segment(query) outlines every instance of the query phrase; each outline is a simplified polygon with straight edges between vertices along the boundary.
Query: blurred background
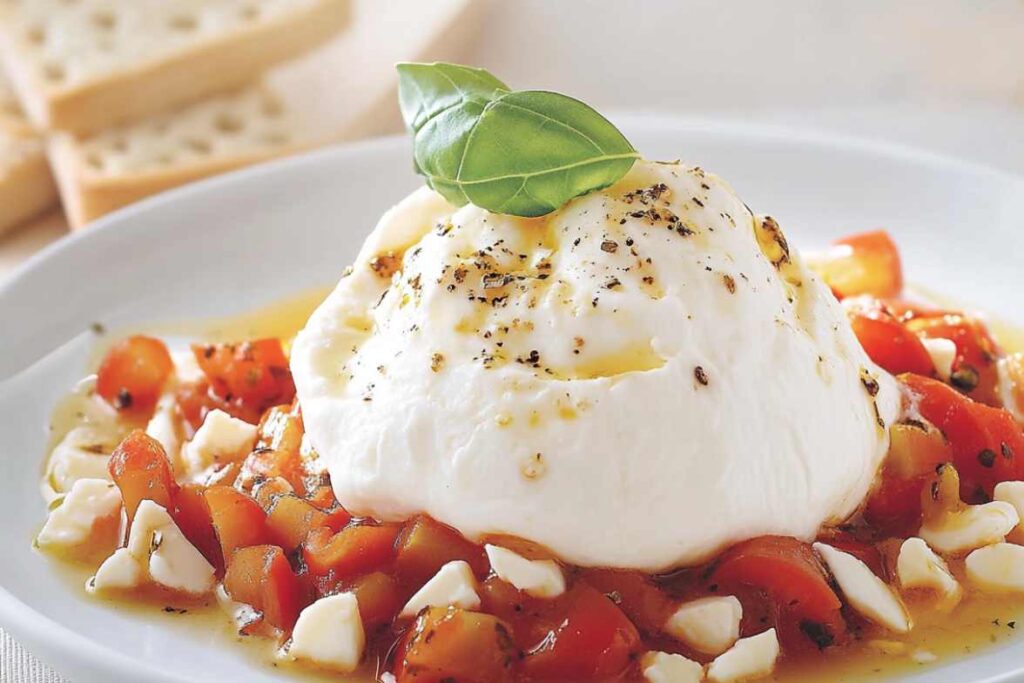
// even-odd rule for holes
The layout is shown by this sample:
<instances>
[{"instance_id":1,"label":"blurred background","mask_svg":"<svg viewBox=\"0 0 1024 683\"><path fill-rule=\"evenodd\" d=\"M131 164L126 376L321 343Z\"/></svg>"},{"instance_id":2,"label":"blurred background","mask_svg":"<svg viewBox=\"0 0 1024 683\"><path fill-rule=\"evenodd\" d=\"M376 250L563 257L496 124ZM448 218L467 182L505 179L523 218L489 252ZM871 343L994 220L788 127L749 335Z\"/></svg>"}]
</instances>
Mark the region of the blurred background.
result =
<instances>
[{"instance_id":1,"label":"blurred background","mask_svg":"<svg viewBox=\"0 0 1024 683\"><path fill-rule=\"evenodd\" d=\"M0 4L0 282L35 251L127 204L189 181L321 146L401 131L393 63L405 60L451 60L487 67L513 87L555 89L579 97L607 112L644 110L711 121L734 121L850 135L908 145L1024 174L1024 0L634 0L217 0L80 0L70 3L25 0ZM0 632L3 682L58 680Z\"/></svg>"},{"instance_id":2,"label":"blurred background","mask_svg":"<svg viewBox=\"0 0 1024 683\"><path fill-rule=\"evenodd\" d=\"M290 18L279 0L82 0L76 3L8 2L0 11L0 42L5 60L0 82L0 278L40 247L122 206L185 182L319 146L402 131L395 99L394 62L402 60L459 60L489 68L514 87L550 88L573 94L604 110L651 110L676 115L837 132L913 145L1020 172L1024 162L1024 0L774 0L694 0L619 2L615 0L392 0L297 0L291 6L308 14ZM256 57L242 70L215 46L254 28L263 32L246 37ZM174 51L197 55L185 72L197 77L175 81L157 72ZM123 76L133 66L141 75Z\"/></svg>"}]
</instances>

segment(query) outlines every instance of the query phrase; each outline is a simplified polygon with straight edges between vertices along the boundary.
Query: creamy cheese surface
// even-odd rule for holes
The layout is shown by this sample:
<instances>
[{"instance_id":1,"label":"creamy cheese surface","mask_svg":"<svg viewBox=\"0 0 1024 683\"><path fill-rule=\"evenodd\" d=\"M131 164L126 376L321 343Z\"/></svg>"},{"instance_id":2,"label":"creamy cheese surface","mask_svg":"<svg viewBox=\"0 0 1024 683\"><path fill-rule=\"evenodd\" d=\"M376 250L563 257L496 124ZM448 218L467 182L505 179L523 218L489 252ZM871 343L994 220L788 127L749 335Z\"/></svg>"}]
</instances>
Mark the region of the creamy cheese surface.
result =
<instances>
[{"instance_id":1,"label":"creamy cheese surface","mask_svg":"<svg viewBox=\"0 0 1024 683\"><path fill-rule=\"evenodd\" d=\"M538 220L496 215L472 206L455 209L429 189L420 189L383 216L348 273L295 340L291 364L310 442L327 461L337 497L351 512L394 521L424 512L477 540L488 534L512 534L545 545L569 563L655 570L699 562L731 543L766 533L812 538L821 524L845 519L860 504L888 447L887 430L900 405L895 382L866 358L837 302L788 246L775 220L753 215L727 184L711 174L685 165L639 162L621 181Z\"/></svg>"}]
</instances>

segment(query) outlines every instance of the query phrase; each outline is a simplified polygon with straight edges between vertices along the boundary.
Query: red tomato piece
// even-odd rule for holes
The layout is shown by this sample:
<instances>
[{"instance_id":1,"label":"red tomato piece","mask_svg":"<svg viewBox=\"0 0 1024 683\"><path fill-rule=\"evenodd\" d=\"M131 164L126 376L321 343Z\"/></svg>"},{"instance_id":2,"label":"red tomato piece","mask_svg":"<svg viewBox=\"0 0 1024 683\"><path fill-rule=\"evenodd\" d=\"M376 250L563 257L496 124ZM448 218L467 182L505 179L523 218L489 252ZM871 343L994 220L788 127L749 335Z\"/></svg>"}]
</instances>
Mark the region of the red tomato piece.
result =
<instances>
[{"instance_id":1,"label":"red tomato piece","mask_svg":"<svg viewBox=\"0 0 1024 683\"><path fill-rule=\"evenodd\" d=\"M922 513L920 494L930 479L928 475L918 475L908 478L902 478L884 475L868 497L864 510L864 518L872 527L885 534L895 536L907 536L914 535L920 526Z\"/></svg>"},{"instance_id":2,"label":"red tomato piece","mask_svg":"<svg viewBox=\"0 0 1024 683\"><path fill-rule=\"evenodd\" d=\"M489 562L482 547L469 541L456 531L425 516L421 516L405 527L399 538L397 548L396 567L399 574L408 582L421 585L434 576L443 565L455 560L463 560L469 563L478 578L486 577L490 570Z\"/></svg>"},{"instance_id":3,"label":"red tomato piece","mask_svg":"<svg viewBox=\"0 0 1024 683\"><path fill-rule=\"evenodd\" d=\"M998 375L997 362L1002 352L981 321L957 314L946 314L937 317L917 318L907 322L907 328L923 338L939 338L953 341L957 349L950 383L971 398L991 406L1001 407L1002 403L998 390Z\"/></svg>"},{"instance_id":4,"label":"red tomato piece","mask_svg":"<svg viewBox=\"0 0 1024 683\"><path fill-rule=\"evenodd\" d=\"M823 260L815 265L824 280L840 298L863 295L879 297L896 297L901 293L903 286L902 266L898 248L885 230L878 230L848 236L835 241Z\"/></svg>"},{"instance_id":5,"label":"red tomato piece","mask_svg":"<svg viewBox=\"0 0 1024 683\"><path fill-rule=\"evenodd\" d=\"M264 621L274 627L286 632L290 631L306 601L299 581L293 572L281 548L269 545L259 545L239 549L229 560L224 579L224 587L233 600L250 605L263 614Z\"/></svg>"},{"instance_id":6,"label":"red tomato piece","mask_svg":"<svg viewBox=\"0 0 1024 683\"><path fill-rule=\"evenodd\" d=\"M941 430L946 437L953 453L953 461L961 480L961 497L968 502L989 499L995 485L1003 481L1020 480L1024 474L1024 433L1008 411L973 401L942 382L914 375L902 375L901 379L917 397L917 407L921 415Z\"/></svg>"},{"instance_id":7,"label":"red tomato piece","mask_svg":"<svg viewBox=\"0 0 1024 683\"><path fill-rule=\"evenodd\" d=\"M178 488L166 454L161 444L140 430L134 430L116 447L108 464L108 470L113 480L120 490L129 528L141 500L152 500L166 509L170 514L174 509L174 500Z\"/></svg>"},{"instance_id":8,"label":"red tomato piece","mask_svg":"<svg viewBox=\"0 0 1024 683\"><path fill-rule=\"evenodd\" d=\"M394 525L358 525L347 527L336 534L326 527L315 529L308 535L302 550L303 557L311 575L337 581L346 581L366 573L379 570L390 565L395 557L395 542L400 528Z\"/></svg>"},{"instance_id":9,"label":"red tomato piece","mask_svg":"<svg viewBox=\"0 0 1024 683\"><path fill-rule=\"evenodd\" d=\"M396 617L410 596L407 591L403 590L396 579L384 572L373 572L357 579L350 587L357 599L360 615L365 628L369 630L393 621Z\"/></svg>"},{"instance_id":10,"label":"red tomato piece","mask_svg":"<svg viewBox=\"0 0 1024 683\"><path fill-rule=\"evenodd\" d=\"M305 540L312 529L325 526L328 520L327 514L319 510L308 502L293 495L283 495L276 498L267 513L266 524L270 540L289 552L296 550Z\"/></svg>"},{"instance_id":11,"label":"red tomato piece","mask_svg":"<svg viewBox=\"0 0 1024 683\"><path fill-rule=\"evenodd\" d=\"M259 424L259 436L254 450L243 462L240 483L243 489L250 490L257 482L276 477L284 478L291 485L296 494L303 496L306 492L306 481L307 473L299 450L304 430L301 416L290 406L275 406L266 412Z\"/></svg>"},{"instance_id":12,"label":"red tomato piece","mask_svg":"<svg viewBox=\"0 0 1024 683\"><path fill-rule=\"evenodd\" d=\"M215 394L228 401L238 399L249 406L260 406L261 410L274 405L290 402L294 397L295 390L284 349L279 339L262 339L238 343L222 344L193 345L192 350L200 367L208 379Z\"/></svg>"},{"instance_id":13,"label":"red tomato piece","mask_svg":"<svg viewBox=\"0 0 1024 683\"><path fill-rule=\"evenodd\" d=\"M270 535L266 523L266 514L256 501L247 495L229 486L213 486L206 489L204 496L208 505L224 559L230 566L232 555L239 549L251 546L270 545Z\"/></svg>"},{"instance_id":14,"label":"red tomato piece","mask_svg":"<svg viewBox=\"0 0 1024 683\"><path fill-rule=\"evenodd\" d=\"M847 313L853 330L862 346L871 359L881 367L892 373L912 372L928 376L934 372L934 365L920 338L906 327L882 302L872 299L848 309Z\"/></svg>"},{"instance_id":15,"label":"red tomato piece","mask_svg":"<svg viewBox=\"0 0 1024 683\"><path fill-rule=\"evenodd\" d=\"M639 572L604 569L589 569L582 574L582 580L606 595L613 595L618 606L642 633L654 635L661 634L664 626L676 607L675 603L645 575Z\"/></svg>"},{"instance_id":16,"label":"red tomato piece","mask_svg":"<svg viewBox=\"0 0 1024 683\"><path fill-rule=\"evenodd\" d=\"M206 488L198 484L185 484L177 491L174 502L175 508L172 514L175 522L186 537L220 573L225 567L221 546L214 527L212 515L204 494Z\"/></svg>"},{"instance_id":17,"label":"red tomato piece","mask_svg":"<svg viewBox=\"0 0 1024 683\"><path fill-rule=\"evenodd\" d=\"M558 625L532 650L526 654L523 664L528 677L538 680L600 680L616 676L626 668L641 644L637 629L621 610L606 596L585 583L576 583L565 596L562 618Z\"/></svg>"},{"instance_id":18,"label":"red tomato piece","mask_svg":"<svg viewBox=\"0 0 1024 683\"><path fill-rule=\"evenodd\" d=\"M511 642L506 625L494 616L449 607L445 608L430 608L421 613L400 646L395 673L398 683L504 683L516 680L515 671L518 653Z\"/></svg>"},{"instance_id":19,"label":"red tomato piece","mask_svg":"<svg viewBox=\"0 0 1024 683\"><path fill-rule=\"evenodd\" d=\"M162 341L148 336L132 336L117 343L107 352L98 371L96 389L98 394L117 410L130 410L144 413L151 412L174 368L170 354Z\"/></svg>"},{"instance_id":20,"label":"red tomato piece","mask_svg":"<svg viewBox=\"0 0 1024 683\"><path fill-rule=\"evenodd\" d=\"M825 572L808 544L791 537L775 536L763 536L733 545L716 562L708 580L722 592L732 592L734 587L753 588L768 600L775 619L775 625L784 647L795 649L805 648L812 644L822 649L838 641L846 632L846 625L840 612L841 602L831 587Z\"/></svg>"}]
</instances>

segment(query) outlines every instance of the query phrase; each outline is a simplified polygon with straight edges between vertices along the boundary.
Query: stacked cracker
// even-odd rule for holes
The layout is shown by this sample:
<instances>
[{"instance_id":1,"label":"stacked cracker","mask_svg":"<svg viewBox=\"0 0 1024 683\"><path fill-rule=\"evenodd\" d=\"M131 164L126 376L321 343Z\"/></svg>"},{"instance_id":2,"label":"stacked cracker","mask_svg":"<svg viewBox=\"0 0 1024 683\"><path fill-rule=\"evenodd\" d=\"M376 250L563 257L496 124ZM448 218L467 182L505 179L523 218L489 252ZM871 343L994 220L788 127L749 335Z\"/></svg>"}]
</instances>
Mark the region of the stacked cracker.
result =
<instances>
[{"instance_id":1,"label":"stacked cracker","mask_svg":"<svg viewBox=\"0 0 1024 683\"><path fill-rule=\"evenodd\" d=\"M0 4L0 49L22 103L36 129L48 130L49 156L70 223L76 228L103 214L161 190L216 173L372 131L393 120L380 114L391 107L395 61L453 57L448 47L464 44L453 32L468 29L470 0L392 0L386 3L363 0L297 0L22 0ZM329 40L321 49L271 72L266 68ZM333 39L349 18L352 25Z\"/></svg>"},{"instance_id":2,"label":"stacked cracker","mask_svg":"<svg viewBox=\"0 0 1024 683\"><path fill-rule=\"evenodd\" d=\"M43 141L35 134L23 116L19 105L5 79L0 74L0 233L54 205L57 200L57 193L45 155Z\"/></svg>"}]
</instances>

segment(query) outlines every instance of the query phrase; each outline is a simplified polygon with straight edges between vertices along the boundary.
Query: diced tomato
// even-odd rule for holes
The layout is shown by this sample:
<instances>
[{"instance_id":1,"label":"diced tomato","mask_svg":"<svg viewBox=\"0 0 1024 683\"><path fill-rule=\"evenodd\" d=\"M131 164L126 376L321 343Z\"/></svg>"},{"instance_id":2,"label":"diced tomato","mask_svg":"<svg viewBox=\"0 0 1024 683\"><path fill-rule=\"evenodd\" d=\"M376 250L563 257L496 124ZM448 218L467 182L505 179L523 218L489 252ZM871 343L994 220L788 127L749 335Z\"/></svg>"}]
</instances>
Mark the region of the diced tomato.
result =
<instances>
[{"instance_id":1,"label":"diced tomato","mask_svg":"<svg viewBox=\"0 0 1024 683\"><path fill-rule=\"evenodd\" d=\"M961 480L961 495L964 501L972 502L989 498L995 485L1003 481L1020 480L1024 475L1024 433L1009 412L973 401L942 382L914 375L904 375L900 378L918 398L917 405L920 414L941 430L949 442L953 455L953 460Z\"/></svg>"},{"instance_id":2,"label":"diced tomato","mask_svg":"<svg viewBox=\"0 0 1024 683\"><path fill-rule=\"evenodd\" d=\"M384 572L373 572L357 579L350 588L356 597L364 627L368 630L393 621L404 605L408 598L407 591L403 591L396 579Z\"/></svg>"},{"instance_id":3,"label":"diced tomato","mask_svg":"<svg viewBox=\"0 0 1024 683\"><path fill-rule=\"evenodd\" d=\"M903 287L902 267L898 249L886 231L878 230L853 235L837 240L821 260L813 264L823 279L840 298L863 295L882 297L898 297Z\"/></svg>"},{"instance_id":4,"label":"diced tomato","mask_svg":"<svg viewBox=\"0 0 1024 683\"><path fill-rule=\"evenodd\" d=\"M661 633L666 622L674 610L675 604L668 596L645 575L639 572L604 569L589 569L582 574L582 580L606 595L613 596L617 605L640 631L646 634L656 635Z\"/></svg>"},{"instance_id":5,"label":"diced tomato","mask_svg":"<svg viewBox=\"0 0 1024 683\"><path fill-rule=\"evenodd\" d=\"M735 586L753 588L768 600L775 619L775 625L784 648L799 649L814 645L820 649L835 643L846 634L846 625L840 612L841 602L830 586L825 572L808 544L791 537L775 536L763 536L732 546L717 560L708 580L721 591L731 592Z\"/></svg>"},{"instance_id":6,"label":"diced tomato","mask_svg":"<svg viewBox=\"0 0 1024 683\"><path fill-rule=\"evenodd\" d=\"M351 521L351 516L340 504L336 499L330 486L323 485L317 487L307 498L310 503L327 514L326 526L337 532L346 526Z\"/></svg>"},{"instance_id":7,"label":"diced tomato","mask_svg":"<svg viewBox=\"0 0 1024 683\"><path fill-rule=\"evenodd\" d=\"M290 406L277 406L267 411L260 423L259 434L255 450L243 461L240 484L246 490L251 489L257 482L279 476L289 483L297 494L301 496L305 494L307 473L300 453L300 448L303 432L303 426L300 414Z\"/></svg>"},{"instance_id":8,"label":"diced tomato","mask_svg":"<svg viewBox=\"0 0 1024 683\"><path fill-rule=\"evenodd\" d=\"M281 548L269 545L242 547L230 557L224 579L225 590L233 600L250 605L263 614L264 621L274 627L286 632L291 630L305 602L300 583L293 572Z\"/></svg>"},{"instance_id":9,"label":"diced tomato","mask_svg":"<svg viewBox=\"0 0 1024 683\"><path fill-rule=\"evenodd\" d=\"M565 596L563 620L524 658L524 668L530 677L541 680L585 680L610 678L619 674L626 668L640 645L640 637L636 628L625 615L609 598L585 583L576 583Z\"/></svg>"},{"instance_id":10,"label":"diced tomato","mask_svg":"<svg viewBox=\"0 0 1024 683\"><path fill-rule=\"evenodd\" d=\"M294 487L286 480L280 477L273 477L262 481L252 488L251 494L264 510L269 512L275 503L277 498L283 495L294 495Z\"/></svg>"},{"instance_id":11,"label":"diced tomato","mask_svg":"<svg viewBox=\"0 0 1024 683\"><path fill-rule=\"evenodd\" d=\"M193 345L192 350L200 367L208 379L215 394L229 401L236 398L251 406L259 406L263 409L275 405L290 402L294 397L294 386L283 347L279 339L263 339L238 343L223 344Z\"/></svg>"},{"instance_id":12,"label":"diced tomato","mask_svg":"<svg viewBox=\"0 0 1024 683\"><path fill-rule=\"evenodd\" d=\"M885 464L886 468L894 477L903 478L933 474L938 465L953 461L953 453L944 435L932 425L912 421L893 424L889 429L890 445Z\"/></svg>"},{"instance_id":13,"label":"diced tomato","mask_svg":"<svg viewBox=\"0 0 1024 683\"><path fill-rule=\"evenodd\" d=\"M214 528L212 515L204 494L206 488L198 484L185 484L175 494L173 517L179 528L186 537L219 572L225 568L221 546Z\"/></svg>"},{"instance_id":14,"label":"diced tomato","mask_svg":"<svg viewBox=\"0 0 1024 683\"><path fill-rule=\"evenodd\" d=\"M173 511L177 485L165 452L161 444L140 430L134 430L115 448L108 464L108 470L113 480L120 489L129 527L142 500L151 500L165 508L169 512Z\"/></svg>"},{"instance_id":15,"label":"diced tomato","mask_svg":"<svg viewBox=\"0 0 1024 683\"><path fill-rule=\"evenodd\" d=\"M261 408L246 405L239 399L235 398L230 401L220 398L212 392L209 381L204 378L198 381L180 383L175 391L176 404L189 430L190 437L200 428L208 414L214 410L219 409L234 417L253 424L259 422L262 412Z\"/></svg>"},{"instance_id":16,"label":"diced tomato","mask_svg":"<svg viewBox=\"0 0 1024 683\"><path fill-rule=\"evenodd\" d=\"M525 650L532 648L560 623L558 611L564 599L564 595L552 600L533 598L493 574L480 584L481 610L496 616L509 625L514 639L520 649Z\"/></svg>"},{"instance_id":17,"label":"diced tomato","mask_svg":"<svg viewBox=\"0 0 1024 683\"><path fill-rule=\"evenodd\" d=\"M515 680L515 671L518 654L511 642L506 625L494 616L449 607L445 608L429 608L417 617L415 624L403 641L398 654L395 674L398 683L503 683Z\"/></svg>"},{"instance_id":18,"label":"diced tomato","mask_svg":"<svg viewBox=\"0 0 1024 683\"><path fill-rule=\"evenodd\" d=\"M288 552L296 550L305 540L312 529L325 526L328 520L327 514L319 510L308 502L293 495L283 495L276 498L272 504L266 518L266 524L270 540Z\"/></svg>"},{"instance_id":19,"label":"diced tomato","mask_svg":"<svg viewBox=\"0 0 1024 683\"><path fill-rule=\"evenodd\" d=\"M957 314L946 314L936 317L916 318L907 322L907 328L923 338L939 338L953 341L957 349L950 383L971 398L991 406L1001 407L1002 403L998 390L998 375L997 362L1002 353L984 325L978 320Z\"/></svg>"},{"instance_id":20,"label":"diced tomato","mask_svg":"<svg viewBox=\"0 0 1024 683\"><path fill-rule=\"evenodd\" d=\"M266 523L266 514L256 501L247 495L233 488L225 486L214 486L207 489L204 495L209 508L224 559L230 566L232 555L239 549L251 546L269 545L270 536Z\"/></svg>"},{"instance_id":21,"label":"diced tomato","mask_svg":"<svg viewBox=\"0 0 1024 683\"><path fill-rule=\"evenodd\" d=\"M456 531L425 516L421 516L405 527L398 540L396 563L397 570L404 580L421 585L431 578L444 565L453 560L463 560L469 563L478 578L484 578L491 569L483 548L469 541Z\"/></svg>"},{"instance_id":22,"label":"diced tomato","mask_svg":"<svg viewBox=\"0 0 1024 683\"><path fill-rule=\"evenodd\" d=\"M313 577L325 577L334 581L346 581L366 573L379 570L390 565L395 557L395 542L400 528L394 525L357 525L347 527L336 534L326 527L315 529L307 536L302 553L307 567Z\"/></svg>"},{"instance_id":23,"label":"diced tomato","mask_svg":"<svg viewBox=\"0 0 1024 683\"><path fill-rule=\"evenodd\" d=\"M904 478L883 475L879 482L869 495L863 512L865 520L873 527L884 534L903 537L915 534L921 523L921 505L920 498L921 492L929 479L928 474Z\"/></svg>"},{"instance_id":24,"label":"diced tomato","mask_svg":"<svg viewBox=\"0 0 1024 683\"><path fill-rule=\"evenodd\" d=\"M98 394L117 410L131 410L146 413L151 412L174 369L173 361L164 343L157 339L144 336L132 336L117 343L108 351L98 371L96 389Z\"/></svg>"},{"instance_id":25,"label":"diced tomato","mask_svg":"<svg viewBox=\"0 0 1024 683\"><path fill-rule=\"evenodd\" d=\"M848 310L851 326L861 344L871 359L881 367L893 374L908 372L929 376L934 372L934 365L929 354L918 336L912 332L900 321L875 300Z\"/></svg>"}]
</instances>

